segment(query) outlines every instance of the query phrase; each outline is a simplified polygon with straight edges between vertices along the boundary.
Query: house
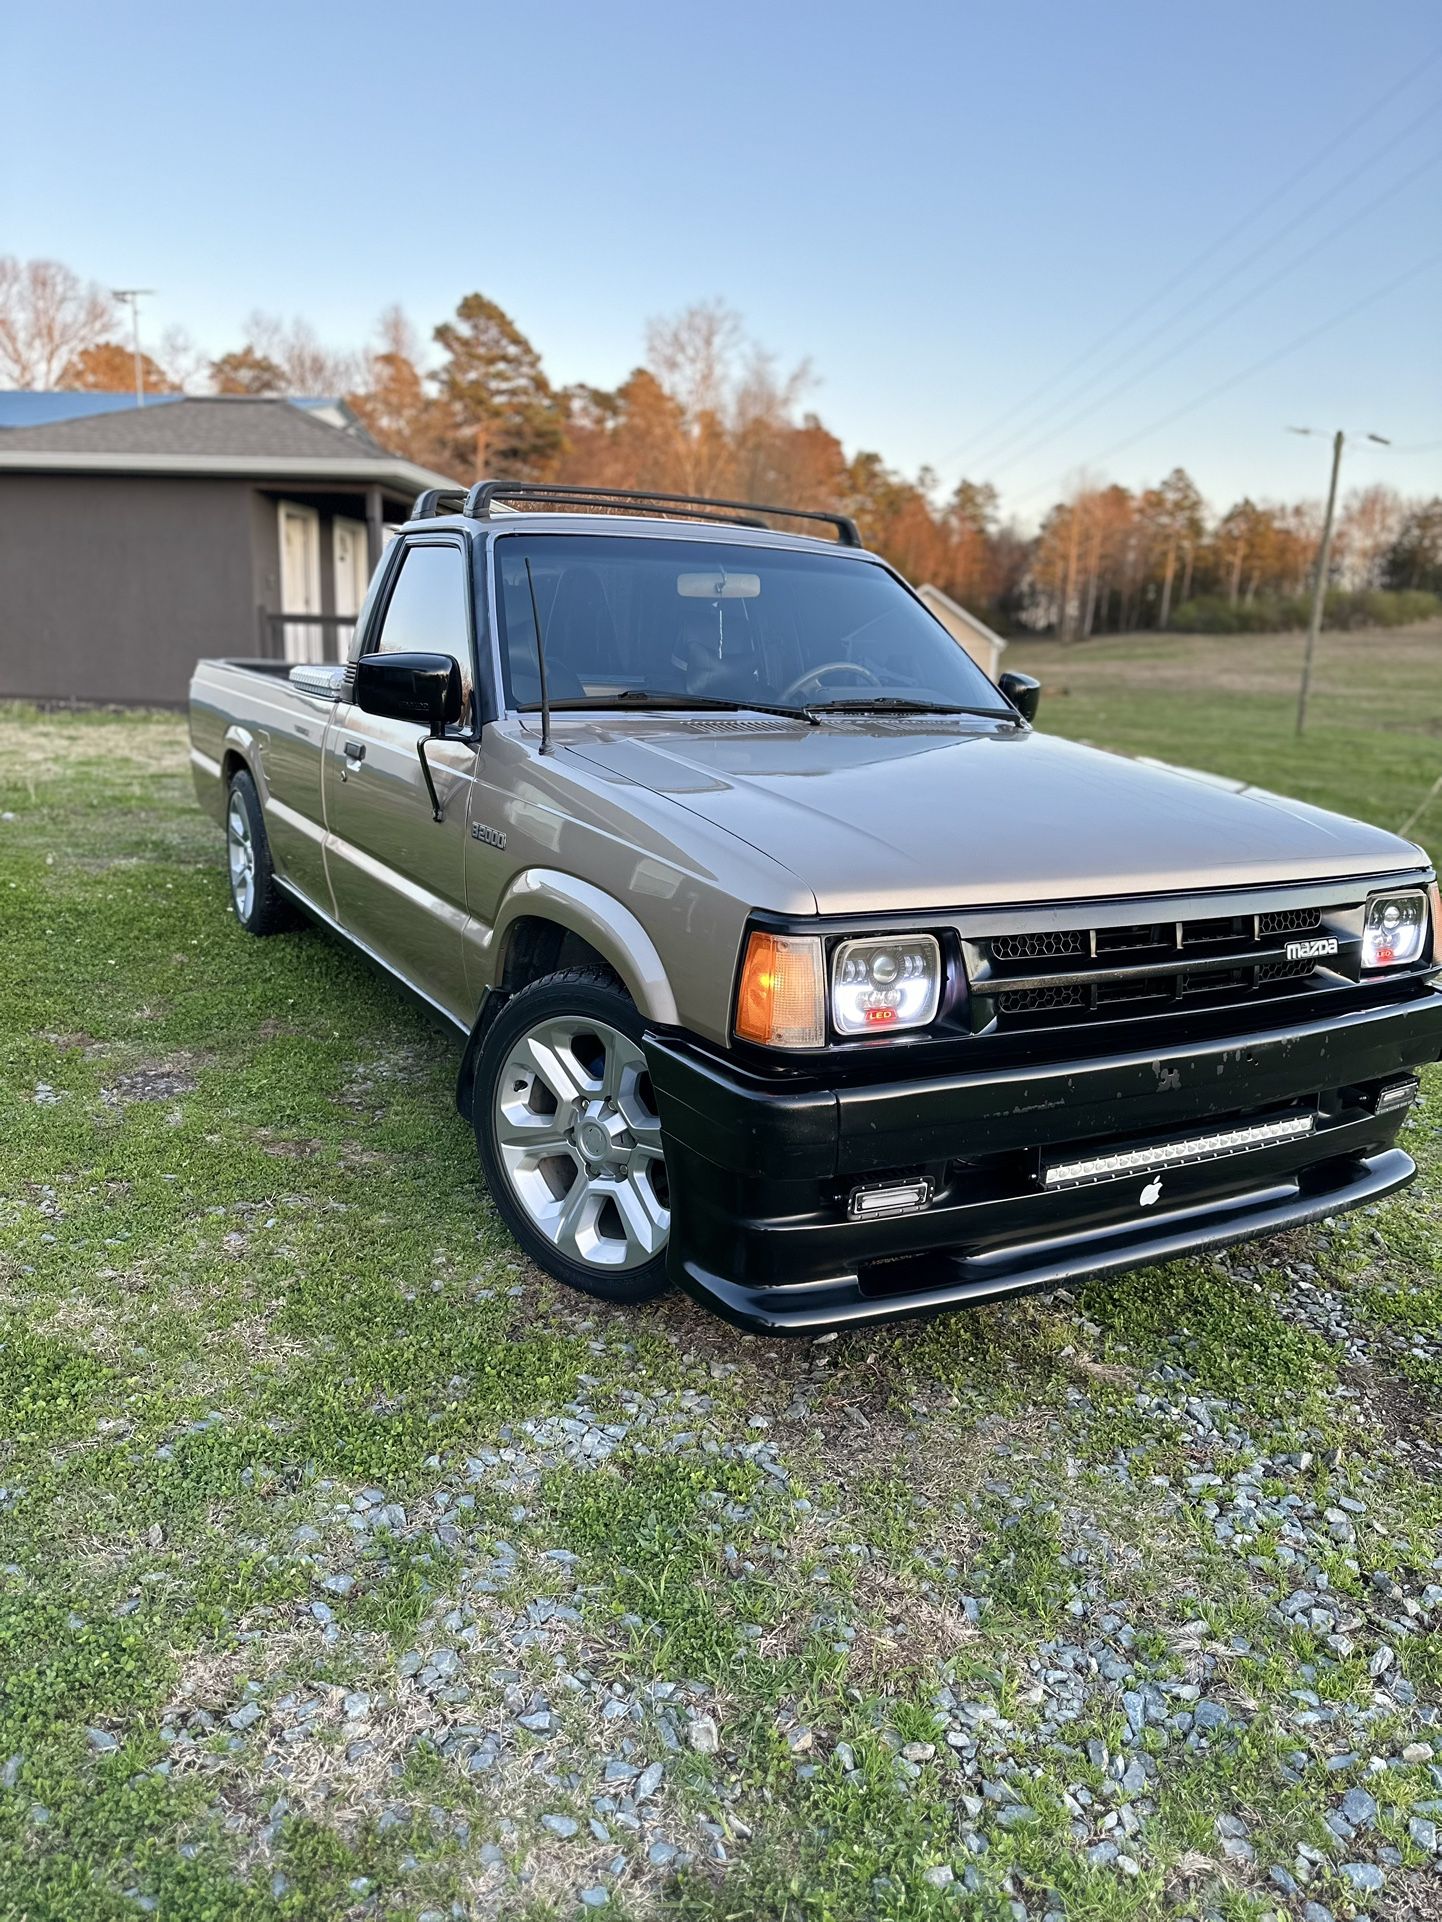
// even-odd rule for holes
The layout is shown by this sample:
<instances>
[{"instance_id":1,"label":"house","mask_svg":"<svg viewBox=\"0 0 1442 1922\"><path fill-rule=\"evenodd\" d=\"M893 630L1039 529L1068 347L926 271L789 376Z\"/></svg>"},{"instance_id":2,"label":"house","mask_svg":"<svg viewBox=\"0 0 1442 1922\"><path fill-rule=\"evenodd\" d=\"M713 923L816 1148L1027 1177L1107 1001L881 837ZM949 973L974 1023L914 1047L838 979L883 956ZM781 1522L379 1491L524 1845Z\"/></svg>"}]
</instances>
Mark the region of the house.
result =
<instances>
[{"instance_id":1,"label":"house","mask_svg":"<svg viewBox=\"0 0 1442 1922\"><path fill-rule=\"evenodd\" d=\"M919 589L920 597L929 609L984 672L995 682L1001 670L1001 656L1008 643L983 622L935 586L925 585Z\"/></svg>"},{"instance_id":2,"label":"house","mask_svg":"<svg viewBox=\"0 0 1442 1922\"><path fill-rule=\"evenodd\" d=\"M343 403L332 399L153 396L140 408L130 396L0 393L0 697L182 704L194 661L208 654L309 660L340 658L389 526L406 518L416 492L455 481L385 452Z\"/></svg>"}]
</instances>

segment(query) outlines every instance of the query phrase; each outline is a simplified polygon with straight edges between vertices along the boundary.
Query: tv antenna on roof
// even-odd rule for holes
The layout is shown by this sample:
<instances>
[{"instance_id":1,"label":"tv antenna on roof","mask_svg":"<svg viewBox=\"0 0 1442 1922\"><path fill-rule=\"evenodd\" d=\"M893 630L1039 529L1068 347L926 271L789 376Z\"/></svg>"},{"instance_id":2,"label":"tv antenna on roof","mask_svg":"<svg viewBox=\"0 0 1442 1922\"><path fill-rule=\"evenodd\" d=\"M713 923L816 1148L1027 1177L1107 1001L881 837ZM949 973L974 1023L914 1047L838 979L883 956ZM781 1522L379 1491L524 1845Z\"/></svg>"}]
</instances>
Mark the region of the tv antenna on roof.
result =
<instances>
[{"instance_id":1,"label":"tv antenna on roof","mask_svg":"<svg viewBox=\"0 0 1442 1922\"><path fill-rule=\"evenodd\" d=\"M156 290L133 288L129 289L112 289L113 298L129 306L132 324L133 355L136 402L137 407L144 407L143 363L139 341L138 320L138 304L140 299L153 296Z\"/></svg>"}]
</instances>

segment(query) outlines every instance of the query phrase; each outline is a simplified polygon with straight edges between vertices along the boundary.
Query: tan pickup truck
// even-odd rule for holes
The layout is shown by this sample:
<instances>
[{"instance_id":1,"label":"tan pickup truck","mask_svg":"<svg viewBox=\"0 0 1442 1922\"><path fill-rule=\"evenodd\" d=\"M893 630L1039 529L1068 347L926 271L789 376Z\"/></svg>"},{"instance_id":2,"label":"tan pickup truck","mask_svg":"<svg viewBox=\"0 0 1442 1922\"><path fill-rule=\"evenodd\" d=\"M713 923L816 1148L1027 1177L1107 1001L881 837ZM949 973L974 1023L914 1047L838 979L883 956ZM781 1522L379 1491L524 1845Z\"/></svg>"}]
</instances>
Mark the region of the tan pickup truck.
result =
<instances>
[{"instance_id":1,"label":"tan pickup truck","mask_svg":"<svg viewBox=\"0 0 1442 1922\"><path fill-rule=\"evenodd\" d=\"M806 1330L981 1301L1282 1228L1377 1198L1415 1172L1396 1138L1423 1064L1442 1055L1438 887L1422 851L1388 833L1275 795L1070 744L1034 728L1038 686L1021 674L990 682L846 518L702 500L484 482L465 494L425 494L376 571L345 665L202 661L191 684L191 756L198 798L225 830L231 899L243 927L266 936L308 914L346 937L440 1011L465 1037L457 1091L497 1207L525 1250L561 1281L616 1301L638 1301L673 1281L749 1328Z\"/></svg>"}]
</instances>

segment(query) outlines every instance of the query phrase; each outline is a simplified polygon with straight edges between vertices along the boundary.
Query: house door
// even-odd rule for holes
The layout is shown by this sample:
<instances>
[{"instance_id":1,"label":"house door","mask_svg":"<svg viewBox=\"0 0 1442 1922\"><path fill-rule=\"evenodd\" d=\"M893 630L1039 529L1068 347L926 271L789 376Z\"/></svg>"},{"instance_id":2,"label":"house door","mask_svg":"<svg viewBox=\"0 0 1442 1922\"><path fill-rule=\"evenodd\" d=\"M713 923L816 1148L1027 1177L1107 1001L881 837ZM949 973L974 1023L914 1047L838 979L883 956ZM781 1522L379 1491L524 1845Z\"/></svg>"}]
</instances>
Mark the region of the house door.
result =
<instances>
[{"instance_id":1,"label":"house door","mask_svg":"<svg viewBox=\"0 0 1442 1922\"><path fill-rule=\"evenodd\" d=\"M333 523L334 612L342 619L335 629L335 649L326 648L327 657L342 661L347 658L353 633L353 620L362 607L369 580L368 538L365 524L337 517Z\"/></svg>"},{"instance_id":2,"label":"house door","mask_svg":"<svg viewBox=\"0 0 1442 1922\"><path fill-rule=\"evenodd\" d=\"M319 516L316 510L290 502L279 503L280 595L282 615L321 615L320 582ZM318 621L286 621L282 627L283 655L288 662L318 661L324 657L323 629Z\"/></svg>"}]
</instances>

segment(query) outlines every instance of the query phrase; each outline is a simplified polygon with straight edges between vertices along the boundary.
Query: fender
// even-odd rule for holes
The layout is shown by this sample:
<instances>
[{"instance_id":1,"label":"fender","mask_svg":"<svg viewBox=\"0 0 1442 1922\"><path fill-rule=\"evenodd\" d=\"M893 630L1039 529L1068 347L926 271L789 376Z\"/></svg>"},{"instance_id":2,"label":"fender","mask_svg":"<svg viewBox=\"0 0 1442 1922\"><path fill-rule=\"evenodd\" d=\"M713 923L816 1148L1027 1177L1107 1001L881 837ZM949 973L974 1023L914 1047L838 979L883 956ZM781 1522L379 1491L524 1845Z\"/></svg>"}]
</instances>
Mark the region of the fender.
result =
<instances>
[{"instance_id":1,"label":"fender","mask_svg":"<svg viewBox=\"0 0 1442 1922\"><path fill-rule=\"evenodd\" d=\"M262 803L266 800L266 784L256 735L250 727L233 722L225 729L219 766L223 769L227 754L234 753L241 759L255 784Z\"/></svg>"},{"instance_id":2,"label":"fender","mask_svg":"<svg viewBox=\"0 0 1442 1922\"><path fill-rule=\"evenodd\" d=\"M516 876L506 889L482 953L488 981L459 1068L456 1097L459 1110L468 1118L476 1055L487 1027L510 997L501 984L510 932L520 920L530 917L547 920L585 940L613 967L646 1021L665 1027L680 1027L680 1018L659 952L634 913L615 898L590 883L559 870L531 868Z\"/></svg>"},{"instance_id":3,"label":"fender","mask_svg":"<svg viewBox=\"0 0 1442 1922\"><path fill-rule=\"evenodd\" d=\"M263 806L265 799L263 777L259 765L257 744L252 730L240 723L230 723L221 738L219 756L212 757L199 748L192 737L189 747L189 760L194 788L199 804L220 825L224 825L226 805L225 759L231 755L237 756L255 780Z\"/></svg>"}]
</instances>

